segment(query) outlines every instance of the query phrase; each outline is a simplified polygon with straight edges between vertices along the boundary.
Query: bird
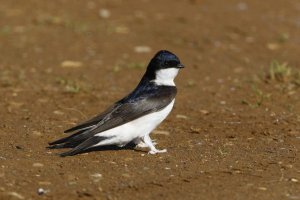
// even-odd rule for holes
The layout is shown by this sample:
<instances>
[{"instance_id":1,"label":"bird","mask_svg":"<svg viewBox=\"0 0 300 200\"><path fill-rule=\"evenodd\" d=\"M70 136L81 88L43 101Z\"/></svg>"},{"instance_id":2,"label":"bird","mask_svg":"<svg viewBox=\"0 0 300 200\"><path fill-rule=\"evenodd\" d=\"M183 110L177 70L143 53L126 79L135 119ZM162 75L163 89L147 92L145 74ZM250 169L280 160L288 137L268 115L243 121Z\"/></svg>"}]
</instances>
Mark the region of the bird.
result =
<instances>
[{"instance_id":1,"label":"bird","mask_svg":"<svg viewBox=\"0 0 300 200\"><path fill-rule=\"evenodd\" d=\"M184 66L175 54L167 50L159 50L150 61L144 74L138 85L133 91L123 98L115 103L103 112L88 120L64 131L64 133L74 133L69 136L50 142L48 148L54 149L67 148L71 148L71 150L58 154L63 157L71 156L85 152L91 148L115 145L115 146L122 147L132 142L136 147L147 148L149 154L154 154L167 152L166 149L160 150L155 147L155 142L150 138L150 134L169 114L173 107L177 90L174 80L178 73Z\"/></svg>"}]
</instances>

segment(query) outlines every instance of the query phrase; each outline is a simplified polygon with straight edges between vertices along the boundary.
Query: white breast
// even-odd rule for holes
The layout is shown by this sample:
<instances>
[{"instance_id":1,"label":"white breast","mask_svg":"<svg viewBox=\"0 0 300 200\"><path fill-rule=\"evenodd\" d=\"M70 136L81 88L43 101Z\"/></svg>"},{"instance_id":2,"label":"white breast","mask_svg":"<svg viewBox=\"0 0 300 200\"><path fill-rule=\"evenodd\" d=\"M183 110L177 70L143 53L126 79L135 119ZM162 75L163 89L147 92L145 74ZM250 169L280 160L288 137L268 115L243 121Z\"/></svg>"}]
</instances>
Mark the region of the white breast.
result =
<instances>
[{"instance_id":1,"label":"white breast","mask_svg":"<svg viewBox=\"0 0 300 200\"><path fill-rule=\"evenodd\" d=\"M154 82L158 85L164 85L171 86L175 86L174 80L178 73L179 69L175 68L166 68L168 69L163 69L159 70L156 72L156 76Z\"/></svg>"},{"instance_id":2,"label":"white breast","mask_svg":"<svg viewBox=\"0 0 300 200\"><path fill-rule=\"evenodd\" d=\"M143 137L144 136L154 130L168 115L172 109L175 101L175 98L168 106L161 110L157 112L151 113L149 114L132 121L122 125L106 131L96 134L96 136L113 137L109 140L105 140L94 146L105 145L124 145L128 143L137 138Z\"/></svg>"}]
</instances>

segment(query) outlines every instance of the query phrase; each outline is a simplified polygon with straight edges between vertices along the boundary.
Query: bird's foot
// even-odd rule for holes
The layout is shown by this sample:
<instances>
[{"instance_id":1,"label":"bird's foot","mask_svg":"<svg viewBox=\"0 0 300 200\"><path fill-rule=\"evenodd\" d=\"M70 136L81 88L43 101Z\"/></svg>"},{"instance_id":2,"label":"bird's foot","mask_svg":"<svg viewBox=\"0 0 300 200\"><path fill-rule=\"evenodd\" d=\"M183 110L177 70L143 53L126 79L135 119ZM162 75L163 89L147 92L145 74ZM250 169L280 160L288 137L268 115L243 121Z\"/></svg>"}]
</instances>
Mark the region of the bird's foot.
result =
<instances>
[{"instance_id":1,"label":"bird's foot","mask_svg":"<svg viewBox=\"0 0 300 200\"><path fill-rule=\"evenodd\" d=\"M153 155L159 153L166 153L167 151L167 149L159 150L157 149L153 149L149 151L148 154L152 154Z\"/></svg>"},{"instance_id":2,"label":"bird's foot","mask_svg":"<svg viewBox=\"0 0 300 200\"><path fill-rule=\"evenodd\" d=\"M136 144L136 148L147 148L149 146L147 145L143 142L139 142L141 143Z\"/></svg>"},{"instance_id":3,"label":"bird's foot","mask_svg":"<svg viewBox=\"0 0 300 200\"><path fill-rule=\"evenodd\" d=\"M148 144L147 144L141 140L139 142L138 140L138 144L137 142L135 147L138 148L150 148ZM156 142L152 142L153 145L156 145L158 143ZM152 141L154 141L153 139Z\"/></svg>"}]
</instances>

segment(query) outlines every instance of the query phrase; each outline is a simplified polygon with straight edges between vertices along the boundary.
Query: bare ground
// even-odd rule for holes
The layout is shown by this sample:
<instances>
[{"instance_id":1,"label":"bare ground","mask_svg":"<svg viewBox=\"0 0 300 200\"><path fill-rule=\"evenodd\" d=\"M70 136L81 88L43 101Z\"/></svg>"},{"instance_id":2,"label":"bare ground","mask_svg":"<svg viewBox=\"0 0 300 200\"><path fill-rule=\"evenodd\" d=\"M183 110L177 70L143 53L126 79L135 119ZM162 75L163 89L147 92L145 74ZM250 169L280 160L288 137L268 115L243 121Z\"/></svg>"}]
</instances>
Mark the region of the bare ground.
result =
<instances>
[{"instance_id":1,"label":"bare ground","mask_svg":"<svg viewBox=\"0 0 300 200\"><path fill-rule=\"evenodd\" d=\"M48 1L29 0L25 1L12 0L1 2L0 9L0 117L0 199L214 199L300 199L300 166L299 155L300 139L299 62L300 42L300 1L265 1L253 0L241 1L231 0L224 2L213 0L167 1L124 1L120 0L106 1L68 1L64 0ZM187 67L179 74L176 81L179 91L174 110L164 123L151 136L157 140L159 148L167 148L169 153L152 156L132 149L98 151L60 159L56 153L61 152L45 149L48 142L63 136L63 130L98 113L133 89L141 77L150 58L160 49L167 49L177 54ZM279 61L274 75L271 64L273 60ZM146 46L144 54L136 50L137 46Z\"/></svg>"}]
</instances>

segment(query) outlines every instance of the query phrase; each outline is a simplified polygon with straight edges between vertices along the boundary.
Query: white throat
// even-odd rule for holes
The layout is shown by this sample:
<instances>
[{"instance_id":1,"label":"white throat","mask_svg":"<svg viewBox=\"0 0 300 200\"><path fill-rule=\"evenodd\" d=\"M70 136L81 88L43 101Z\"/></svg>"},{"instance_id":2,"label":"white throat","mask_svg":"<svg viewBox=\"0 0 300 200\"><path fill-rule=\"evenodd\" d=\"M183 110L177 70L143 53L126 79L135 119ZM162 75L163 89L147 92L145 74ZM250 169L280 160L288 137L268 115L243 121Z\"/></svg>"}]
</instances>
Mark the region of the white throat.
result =
<instances>
[{"instance_id":1,"label":"white throat","mask_svg":"<svg viewBox=\"0 0 300 200\"><path fill-rule=\"evenodd\" d=\"M165 69L161 69L156 72L156 77L154 81L157 85L176 86L175 85L174 80L178 73L179 69L175 68L169 68Z\"/></svg>"}]
</instances>

